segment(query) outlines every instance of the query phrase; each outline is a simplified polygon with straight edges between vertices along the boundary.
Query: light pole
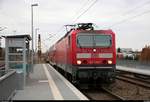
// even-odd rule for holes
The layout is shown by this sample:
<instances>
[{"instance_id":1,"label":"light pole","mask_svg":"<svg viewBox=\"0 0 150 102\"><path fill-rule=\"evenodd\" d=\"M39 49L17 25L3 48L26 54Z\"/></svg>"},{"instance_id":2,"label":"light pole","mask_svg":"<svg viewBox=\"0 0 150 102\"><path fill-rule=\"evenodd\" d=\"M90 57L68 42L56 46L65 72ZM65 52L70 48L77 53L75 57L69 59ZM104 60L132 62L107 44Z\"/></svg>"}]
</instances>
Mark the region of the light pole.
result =
<instances>
[{"instance_id":1,"label":"light pole","mask_svg":"<svg viewBox=\"0 0 150 102\"><path fill-rule=\"evenodd\" d=\"M35 28L35 51L36 53L37 43L37 36L39 28Z\"/></svg>"},{"instance_id":2,"label":"light pole","mask_svg":"<svg viewBox=\"0 0 150 102\"><path fill-rule=\"evenodd\" d=\"M0 31L2 31L8 28L6 27L0 27ZM1 47L1 40L2 38L0 34L0 36L0 49Z\"/></svg>"},{"instance_id":3,"label":"light pole","mask_svg":"<svg viewBox=\"0 0 150 102\"><path fill-rule=\"evenodd\" d=\"M33 41L34 41L33 36L33 8L34 6L38 6L38 4L32 4L31 7L31 28L32 40L32 48L31 59L32 69L33 67L33 52L34 54L33 47L34 47L33 44L34 46Z\"/></svg>"}]
</instances>

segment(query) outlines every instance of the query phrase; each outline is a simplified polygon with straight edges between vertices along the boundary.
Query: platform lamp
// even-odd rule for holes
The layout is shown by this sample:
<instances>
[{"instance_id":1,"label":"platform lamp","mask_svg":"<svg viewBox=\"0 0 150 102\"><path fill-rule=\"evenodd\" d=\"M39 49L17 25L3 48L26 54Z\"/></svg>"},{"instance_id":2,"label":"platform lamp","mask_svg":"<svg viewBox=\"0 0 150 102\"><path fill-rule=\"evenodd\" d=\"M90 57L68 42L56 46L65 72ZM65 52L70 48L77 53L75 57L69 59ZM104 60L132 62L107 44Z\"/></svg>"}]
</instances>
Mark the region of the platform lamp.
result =
<instances>
[{"instance_id":1,"label":"platform lamp","mask_svg":"<svg viewBox=\"0 0 150 102\"><path fill-rule=\"evenodd\" d=\"M34 50L33 52L34 43L33 45L34 40L33 35L33 8L34 6L38 6L38 4L32 4L31 7L31 28L32 40L32 49L31 53L32 51L31 56L31 60L32 68L33 70L33 58Z\"/></svg>"}]
</instances>

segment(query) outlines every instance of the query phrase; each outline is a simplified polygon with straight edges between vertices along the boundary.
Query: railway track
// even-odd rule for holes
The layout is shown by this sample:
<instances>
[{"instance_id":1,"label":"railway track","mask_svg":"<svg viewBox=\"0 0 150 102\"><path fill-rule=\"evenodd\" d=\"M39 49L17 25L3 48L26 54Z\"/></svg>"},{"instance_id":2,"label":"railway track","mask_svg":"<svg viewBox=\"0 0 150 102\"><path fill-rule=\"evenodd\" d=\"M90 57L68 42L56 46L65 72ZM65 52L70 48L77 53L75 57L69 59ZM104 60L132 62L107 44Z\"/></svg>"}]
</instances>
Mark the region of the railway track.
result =
<instances>
[{"instance_id":1,"label":"railway track","mask_svg":"<svg viewBox=\"0 0 150 102\"><path fill-rule=\"evenodd\" d=\"M134 77L141 80L146 80L150 79L150 76L149 75L145 75L132 72L124 71L120 70L116 70L116 74L119 75L126 75ZM149 81L150 83L150 80Z\"/></svg>"},{"instance_id":2,"label":"railway track","mask_svg":"<svg viewBox=\"0 0 150 102\"><path fill-rule=\"evenodd\" d=\"M100 90L90 91L90 90L85 92L83 91L82 91L89 99L94 100L134 100L139 99L143 100L144 99L148 99L150 98L148 92L149 94L150 86L150 80L144 79L137 77L136 77L130 73L131 74L121 74L116 77L117 84L116 82L111 90L111 86L110 88L105 87L101 87ZM120 85L120 81L122 81L122 85ZM121 86L125 84L126 84L125 86ZM147 92L145 91L143 90L147 90ZM133 90L133 91L130 90L134 89ZM128 88L125 88L126 87Z\"/></svg>"},{"instance_id":3,"label":"railway track","mask_svg":"<svg viewBox=\"0 0 150 102\"><path fill-rule=\"evenodd\" d=\"M116 76L116 79L120 80L133 84L146 88L150 89L150 80L146 80L141 78L134 77L133 74L132 76L130 72L130 75L118 74L118 76Z\"/></svg>"},{"instance_id":4,"label":"railway track","mask_svg":"<svg viewBox=\"0 0 150 102\"><path fill-rule=\"evenodd\" d=\"M148 99L149 101L150 97L150 80L147 80L139 78L134 76L134 74L130 73L117 73L117 75L116 82L109 87L110 86L99 87L95 89L95 87L91 87L89 90L89 88L85 89L80 89L82 88L77 87L81 92L91 100L143 100Z\"/></svg>"},{"instance_id":5,"label":"railway track","mask_svg":"<svg viewBox=\"0 0 150 102\"><path fill-rule=\"evenodd\" d=\"M106 88L102 87L99 89L95 89L81 90L90 100L127 100L125 98L116 94L112 92L110 92L112 91Z\"/></svg>"},{"instance_id":6,"label":"railway track","mask_svg":"<svg viewBox=\"0 0 150 102\"><path fill-rule=\"evenodd\" d=\"M119 95L114 93L108 89L103 87L100 89L102 89L110 94L120 100L127 100L125 98Z\"/></svg>"}]
</instances>

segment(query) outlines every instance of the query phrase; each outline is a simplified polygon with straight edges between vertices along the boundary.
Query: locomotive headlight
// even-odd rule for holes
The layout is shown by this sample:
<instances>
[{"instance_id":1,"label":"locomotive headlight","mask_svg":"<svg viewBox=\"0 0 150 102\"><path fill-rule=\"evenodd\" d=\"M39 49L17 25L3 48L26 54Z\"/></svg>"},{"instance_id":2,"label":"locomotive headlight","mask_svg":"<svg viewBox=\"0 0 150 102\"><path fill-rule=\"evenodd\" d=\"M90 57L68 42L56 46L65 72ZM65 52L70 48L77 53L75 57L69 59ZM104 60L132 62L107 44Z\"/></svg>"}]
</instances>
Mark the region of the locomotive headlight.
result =
<instances>
[{"instance_id":1,"label":"locomotive headlight","mask_svg":"<svg viewBox=\"0 0 150 102\"><path fill-rule=\"evenodd\" d=\"M77 60L77 64L80 65L81 63L81 61L79 60Z\"/></svg>"},{"instance_id":2,"label":"locomotive headlight","mask_svg":"<svg viewBox=\"0 0 150 102\"><path fill-rule=\"evenodd\" d=\"M110 60L108 60L108 64L112 64L112 61Z\"/></svg>"}]
</instances>

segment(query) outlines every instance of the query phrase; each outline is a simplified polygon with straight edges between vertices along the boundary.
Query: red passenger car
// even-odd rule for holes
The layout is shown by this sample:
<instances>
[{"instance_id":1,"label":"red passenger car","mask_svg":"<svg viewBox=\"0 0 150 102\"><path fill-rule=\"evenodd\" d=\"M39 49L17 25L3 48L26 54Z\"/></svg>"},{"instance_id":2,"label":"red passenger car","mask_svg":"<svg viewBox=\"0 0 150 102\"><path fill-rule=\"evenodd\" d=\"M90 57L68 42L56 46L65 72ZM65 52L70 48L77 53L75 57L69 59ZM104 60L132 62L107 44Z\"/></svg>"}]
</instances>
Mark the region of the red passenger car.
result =
<instances>
[{"instance_id":1,"label":"red passenger car","mask_svg":"<svg viewBox=\"0 0 150 102\"><path fill-rule=\"evenodd\" d=\"M72 29L61 39L53 46L50 48L49 53L49 59L50 63L60 68L64 71L66 76L74 83L81 83L85 82L91 84L92 84L93 81L97 83L105 82L109 83L110 82L114 82L115 78L116 60L116 56L115 37L115 33L111 30L94 30L93 24L91 23L79 23L76 28Z\"/></svg>"}]
</instances>

